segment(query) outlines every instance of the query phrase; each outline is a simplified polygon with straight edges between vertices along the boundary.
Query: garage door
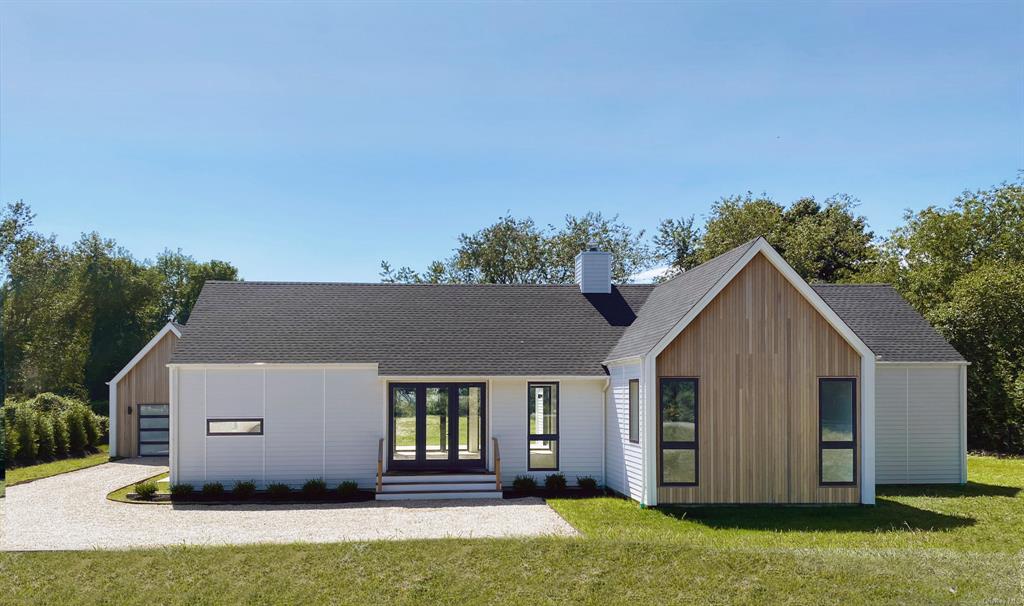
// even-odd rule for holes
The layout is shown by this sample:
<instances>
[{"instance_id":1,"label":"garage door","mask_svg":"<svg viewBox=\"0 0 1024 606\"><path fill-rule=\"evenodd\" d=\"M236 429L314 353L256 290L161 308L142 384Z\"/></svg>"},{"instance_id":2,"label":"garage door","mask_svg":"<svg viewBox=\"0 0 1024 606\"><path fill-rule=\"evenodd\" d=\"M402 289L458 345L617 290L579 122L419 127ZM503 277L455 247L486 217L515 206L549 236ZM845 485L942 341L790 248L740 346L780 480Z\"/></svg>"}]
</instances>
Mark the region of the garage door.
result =
<instances>
[{"instance_id":1,"label":"garage door","mask_svg":"<svg viewBox=\"0 0 1024 606\"><path fill-rule=\"evenodd\" d=\"M881 484L926 483L957 483L961 481L961 472L963 445L961 441L960 366L915 368L879 366L876 375L876 481Z\"/></svg>"},{"instance_id":2,"label":"garage door","mask_svg":"<svg viewBox=\"0 0 1024 606\"><path fill-rule=\"evenodd\" d=\"M139 456L168 456L169 450L169 404L139 404L139 425L138 431L139 439Z\"/></svg>"}]
</instances>

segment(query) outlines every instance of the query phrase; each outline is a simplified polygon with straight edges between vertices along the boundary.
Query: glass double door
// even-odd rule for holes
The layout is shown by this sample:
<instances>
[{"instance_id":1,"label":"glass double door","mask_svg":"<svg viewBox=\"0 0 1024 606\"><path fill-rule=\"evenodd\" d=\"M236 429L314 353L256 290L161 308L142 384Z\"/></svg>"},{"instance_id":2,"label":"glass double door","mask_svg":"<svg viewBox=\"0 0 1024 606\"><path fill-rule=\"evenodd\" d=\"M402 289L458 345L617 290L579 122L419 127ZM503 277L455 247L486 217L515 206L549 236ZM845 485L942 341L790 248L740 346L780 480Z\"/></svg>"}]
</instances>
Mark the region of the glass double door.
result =
<instances>
[{"instance_id":1,"label":"glass double door","mask_svg":"<svg viewBox=\"0 0 1024 606\"><path fill-rule=\"evenodd\" d=\"M389 389L389 469L405 469L437 471L471 469L485 469L485 455L484 422L485 408L484 383L391 383Z\"/></svg>"}]
</instances>

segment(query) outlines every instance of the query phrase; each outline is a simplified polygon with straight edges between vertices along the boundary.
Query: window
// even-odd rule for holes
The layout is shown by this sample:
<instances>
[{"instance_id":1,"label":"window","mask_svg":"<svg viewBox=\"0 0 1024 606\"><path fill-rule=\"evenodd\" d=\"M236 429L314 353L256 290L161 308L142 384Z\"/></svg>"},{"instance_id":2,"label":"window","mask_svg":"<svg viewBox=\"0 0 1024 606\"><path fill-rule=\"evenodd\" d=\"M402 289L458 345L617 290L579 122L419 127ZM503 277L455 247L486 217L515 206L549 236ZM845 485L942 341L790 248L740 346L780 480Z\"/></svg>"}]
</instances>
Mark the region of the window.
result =
<instances>
[{"instance_id":1,"label":"window","mask_svg":"<svg viewBox=\"0 0 1024 606\"><path fill-rule=\"evenodd\" d=\"M138 422L139 456L167 456L169 452L169 404L162 404L140 403L138 407Z\"/></svg>"},{"instance_id":2,"label":"window","mask_svg":"<svg viewBox=\"0 0 1024 606\"><path fill-rule=\"evenodd\" d=\"M856 471L855 441L856 437L855 410L856 394L855 379L843 379L821 378L819 384L820 484L825 485L855 485Z\"/></svg>"},{"instance_id":3,"label":"window","mask_svg":"<svg viewBox=\"0 0 1024 606\"><path fill-rule=\"evenodd\" d=\"M691 378L662 378L660 382L659 411L661 434L660 465L661 484L682 486L696 485L698 481L697 417L698 413L698 380Z\"/></svg>"},{"instance_id":4,"label":"window","mask_svg":"<svg viewBox=\"0 0 1024 606\"><path fill-rule=\"evenodd\" d=\"M211 436L220 435L263 435L263 419L207 419L207 435Z\"/></svg>"},{"instance_id":5,"label":"window","mask_svg":"<svg viewBox=\"0 0 1024 606\"><path fill-rule=\"evenodd\" d=\"M558 383L528 383L528 470L558 470Z\"/></svg>"},{"instance_id":6,"label":"window","mask_svg":"<svg viewBox=\"0 0 1024 606\"><path fill-rule=\"evenodd\" d=\"M628 383L628 415L629 441L635 443L639 442L639 379L631 379Z\"/></svg>"}]
</instances>

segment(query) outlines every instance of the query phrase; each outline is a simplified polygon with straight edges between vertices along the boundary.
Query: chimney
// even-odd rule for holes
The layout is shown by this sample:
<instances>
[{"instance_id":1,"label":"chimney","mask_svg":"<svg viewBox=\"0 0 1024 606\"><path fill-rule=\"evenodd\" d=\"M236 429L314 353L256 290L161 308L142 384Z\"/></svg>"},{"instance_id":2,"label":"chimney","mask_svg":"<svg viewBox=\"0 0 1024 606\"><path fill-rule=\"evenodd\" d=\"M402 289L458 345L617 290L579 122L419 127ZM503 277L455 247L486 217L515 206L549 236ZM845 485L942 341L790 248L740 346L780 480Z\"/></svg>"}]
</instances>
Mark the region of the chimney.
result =
<instances>
[{"instance_id":1,"label":"chimney","mask_svg":"<svg viewBox=\"0 0 1024 606\"><path fill-rule=\"evenodd\" d=\"M575 274L577 283L584 294L599 293L607 294L611 292L611 271L612 257L611 253L599 250L596 243L591 242L585 251L580 252L575 259Z\"/></svg>"}]
</instances>

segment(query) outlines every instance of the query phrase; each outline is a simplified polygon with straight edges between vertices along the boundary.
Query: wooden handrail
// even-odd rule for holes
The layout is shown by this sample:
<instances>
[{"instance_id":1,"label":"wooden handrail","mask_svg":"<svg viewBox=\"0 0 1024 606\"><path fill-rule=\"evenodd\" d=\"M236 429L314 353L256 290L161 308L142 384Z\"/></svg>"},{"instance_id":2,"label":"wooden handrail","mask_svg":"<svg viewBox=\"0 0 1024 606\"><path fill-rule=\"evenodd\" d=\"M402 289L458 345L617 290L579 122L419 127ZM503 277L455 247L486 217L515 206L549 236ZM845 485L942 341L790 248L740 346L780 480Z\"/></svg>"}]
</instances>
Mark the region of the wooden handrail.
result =
<instances>
[{"instance_id":1,"label":"wooden handrail","mask_svg":"<svg viewBox=\"0 0 1024 606\"><path fill-rule=\"evenodd\" d=\"M384 465L384 438L380 438L378 450L377 469L376 492L378 493L382 492L382 480Z\"/></svg>"},{"instance_id":2,"label":"wooden handrail","mask_svg":"<svg viewBox=\"0 0 1024 606\"><path fill-rule=\"evenodd\" d=\"M496 490L500 491L502 490L501 469L501 460L498 440L496 437L492 437L493 444L496 485Z\"/></svg>"}]
</instances>

